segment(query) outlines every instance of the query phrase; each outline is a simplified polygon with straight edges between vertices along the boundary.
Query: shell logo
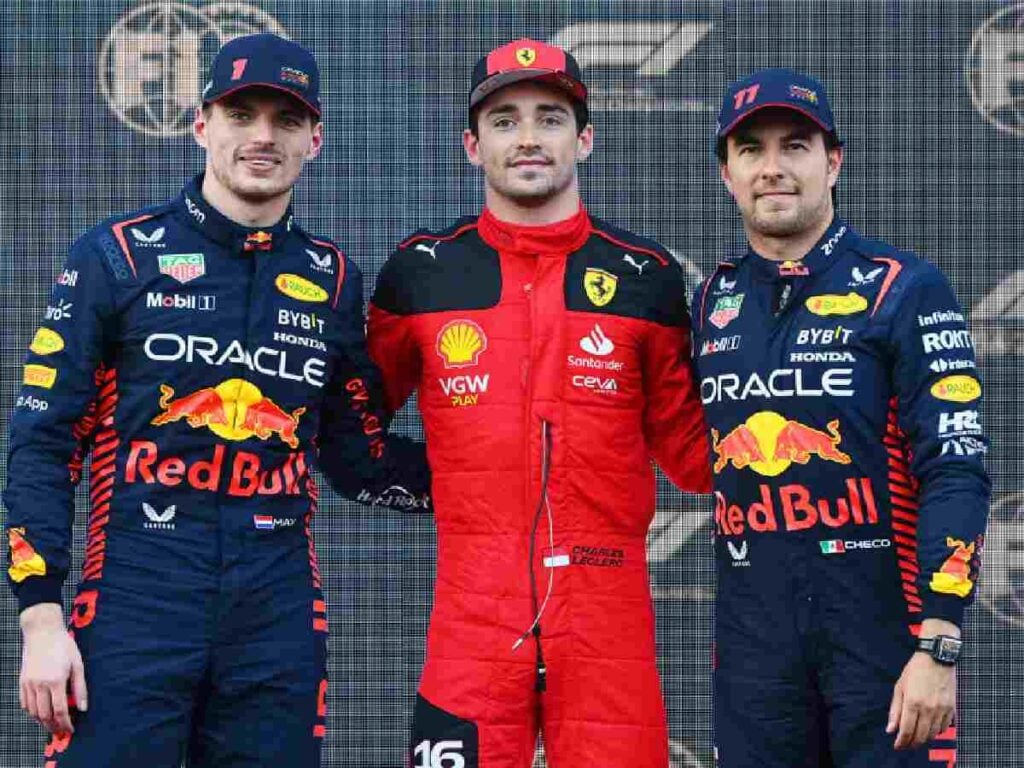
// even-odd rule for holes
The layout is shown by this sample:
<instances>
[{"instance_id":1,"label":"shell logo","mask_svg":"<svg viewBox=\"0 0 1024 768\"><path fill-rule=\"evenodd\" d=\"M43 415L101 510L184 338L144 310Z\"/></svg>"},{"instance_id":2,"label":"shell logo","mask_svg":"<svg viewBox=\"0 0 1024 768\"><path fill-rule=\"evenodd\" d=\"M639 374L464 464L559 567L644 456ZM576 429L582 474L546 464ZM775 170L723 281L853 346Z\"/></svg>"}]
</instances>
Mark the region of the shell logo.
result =
<instances>
[{"instance_id":1,"label":"shell logo","mask_svg":"<svg viewBox=\"0 0 1024 768\"><path fill-rule=\"evenodd\" d=\"M811 297L807 299L806 306L811 313L821 316L842 315L851 315L867 310L868 303L865 297L852 291L844 295L832 294L825 294Z\"/></svg>"},{"instance_id":2,"label":"shell logo","mask_svg":"<svg viewBox=\"0 0 1024 768\"><path fill-rule=\"evenodd\" d=\"M29 349L35 353L43 356L56 353L60 351L64 348L65 344L64 340L60 334L48 328L42 327L37 330Z\"/></svg>"},{"instance_id":3,"label":"shell logo","mask_svg":"<svg viewBox=\"0 0 1024 768\"><path fill-rule=\"evenodd\" d=\"M476 323L470 320L460 319L451 321L442 327L437 336L436 348L437 354L443 359L445 368L463 368L477 365L480 354L487 349L487 338L482 328Z\"/></svg>"},{"instance_id":4,"label":"shell logo","mask_svg":"<svg viewBox=\"0 0 1024 768\"><path fill-rule=\"evenodd\" d=\"M328 294L324 289L312 282L298 275L287 273L282 273L275 278L275 285L282 294L299 301L318 303L328 300Z\"/></svg>"},{"instance_id":5,"label":"shell logo","mask_svg":"<svg viewBox=\"0 0 1024 768\"><path fill-rule=\"evenodd\" d=\"M980 397L982 392L980 383L974 377L963 375L953 375L941 379L931 386L930 393L937 399L947 401L962 403L973 401Z\"/></svg>"}]
</instances>

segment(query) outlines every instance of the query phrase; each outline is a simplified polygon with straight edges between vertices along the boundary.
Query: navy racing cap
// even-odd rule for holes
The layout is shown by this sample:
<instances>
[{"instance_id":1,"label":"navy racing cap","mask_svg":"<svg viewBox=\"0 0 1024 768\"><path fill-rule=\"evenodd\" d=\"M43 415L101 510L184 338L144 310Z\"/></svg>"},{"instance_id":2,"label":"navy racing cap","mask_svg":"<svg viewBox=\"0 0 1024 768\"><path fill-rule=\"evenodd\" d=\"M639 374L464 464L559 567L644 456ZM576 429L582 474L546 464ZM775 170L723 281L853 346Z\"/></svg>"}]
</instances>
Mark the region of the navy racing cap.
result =
<instances>
[{"instance_id":1,"label":"navy racing cap","mask_svg":"<svg viewBox=\"0 0 1024 768\"><path fill-rule=\"evenodd\" d=\"M202 101L204 105L213 102L242 89L255 86L261 86L278 90L297 98L318 118L322 112L319 99L320 75L316 61L312 54L300 44L269 33L238 37L224 44L217 53L210 68L208 80L203 90Z\"/></svg>"},{"instance_id":2,"label":"navy racing cap","mask_svg":"<svg viewBox=\"0 0 1024 768\"><path fill-rule=\"evenodd\" d=\"M814 122L827 134L840 144L833 115L824 87L814 78L787 68L770 68L757 71L730 84L725 93L719 113L716 128L716 145L720 146L721 142L743 121L757 111L767 108L785 108L799 112Z\"/></svg>"}]
</instances>

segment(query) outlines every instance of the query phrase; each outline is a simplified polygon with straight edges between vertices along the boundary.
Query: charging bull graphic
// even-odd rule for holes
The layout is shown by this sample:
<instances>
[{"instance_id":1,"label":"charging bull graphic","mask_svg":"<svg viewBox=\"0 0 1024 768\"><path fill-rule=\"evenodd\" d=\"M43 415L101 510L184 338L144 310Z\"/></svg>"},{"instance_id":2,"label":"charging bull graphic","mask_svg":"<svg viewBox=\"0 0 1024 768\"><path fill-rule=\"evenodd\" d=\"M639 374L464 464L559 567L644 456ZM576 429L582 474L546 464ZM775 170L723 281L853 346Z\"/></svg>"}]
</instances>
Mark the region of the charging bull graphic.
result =
<instances>
[{"instance_id":1,"label":"charging bull graphic","mask_svg":"<svg viewBox=\"0 0 1024 768\"><path fill-rule=\"evenodd\" d=\"M812 456L840 464L851 464L851 457L837 448L841 441L838 419L827 422L826 433L770 411L762 411L754 414L723 437L712 427L712 447L717 456L713 469L716 474L721 473L730 462L737 469L749 468L763 476L777 476L787 469L791 463L808 464Z\"/></svg>"},{"instance_id":2,"label":"charging bull graphic","mask_svg":"<svg viewBox=\"0 0 1024 768\"><path fill-rule=\"evenodd\" d=\"M285 444L294 449L298 447L297 431L300 417L307 409L301 406L289 413L261 393L258 387L242 379L230 379L214 387L204 388L178 398L174 398L174 388L165 384L160 386L161 396L158 403L162 412L150 421L152 425L161 426L183 419L193 428L206 427L222 438L230 440L244 440L254 436L266 441L275 433Z\"/></svg>"}]
</instances>

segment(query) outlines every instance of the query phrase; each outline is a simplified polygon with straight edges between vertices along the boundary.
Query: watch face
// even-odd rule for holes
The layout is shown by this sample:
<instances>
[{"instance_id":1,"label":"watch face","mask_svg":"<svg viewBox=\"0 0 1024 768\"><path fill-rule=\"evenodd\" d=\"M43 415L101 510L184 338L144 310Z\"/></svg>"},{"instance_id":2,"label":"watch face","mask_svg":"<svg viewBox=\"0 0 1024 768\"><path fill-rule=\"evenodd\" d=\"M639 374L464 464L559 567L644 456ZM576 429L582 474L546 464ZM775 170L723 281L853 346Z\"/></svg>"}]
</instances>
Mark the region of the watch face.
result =
<instances>
[{"instance_id":1,"label":"watch face","mask_svg":"<svg viewBox=\"0 0 1024 768\"><path fill-rule=\"evenodd\" d=\"M961 647L961 641L954 638L944 637L938 637L934 654L936 659L942 662L952 663L957 661Z\"/></svg>"}]
</instances>

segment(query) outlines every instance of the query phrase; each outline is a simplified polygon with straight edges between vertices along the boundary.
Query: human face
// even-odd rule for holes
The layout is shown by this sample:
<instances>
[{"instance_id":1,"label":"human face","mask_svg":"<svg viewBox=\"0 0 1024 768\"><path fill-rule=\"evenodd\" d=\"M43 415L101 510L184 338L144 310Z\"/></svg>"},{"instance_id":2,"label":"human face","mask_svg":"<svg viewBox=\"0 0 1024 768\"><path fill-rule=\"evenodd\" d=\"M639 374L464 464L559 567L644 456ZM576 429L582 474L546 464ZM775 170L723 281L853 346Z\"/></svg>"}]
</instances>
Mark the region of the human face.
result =
<instances>
[{"instance_id":1,"label":"human face","mask_svg":"<svg viewBox=\"0 0 1024 768\"><path fill-rule=\"evenodd\" d=\"M838 178L843 156L841 147L827 149L823 132L812 122L790 109L766 109L751 116L727 137L725 162L720 165L721 178L737 203L746 227L761 236L777 238L796 237L827 225L833 215L831 192Z\"/></svg>"},{"instance_id":2,"label":"human face","mask_svg":"<svg viewBox=\"0 0 1024 768\"><path fill-rule=\"evenodd\" d=\"M577 193L576 163L588 157L592 148L593 128L589 125L577 132L572 102L565 93L556 88L532 82L521 82L504 87L489 96L479 107L477 135L466 129L463 137L466 154L472 164L482 168L489 191L506 202L523 207L535 207Z\"/></svg>"},{"instance_id":3,"label":"human face","mask_svg":"<svg viewBox=\"0 0 1024 768\"><path fill-rule=\"evenodd\" d=\"M251 204L259 204L289 194L300 174L305 161L317 157L322 145L322 126L318 121L315 125L311 114L298 100L272 89L253 87L229 95L209 106L208 111L197 110L193 130L196 140L207 152L207 173L218 186L238 199Z\"/></svg>"}]
</instances>

